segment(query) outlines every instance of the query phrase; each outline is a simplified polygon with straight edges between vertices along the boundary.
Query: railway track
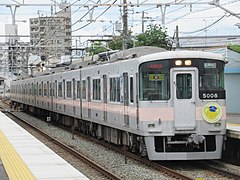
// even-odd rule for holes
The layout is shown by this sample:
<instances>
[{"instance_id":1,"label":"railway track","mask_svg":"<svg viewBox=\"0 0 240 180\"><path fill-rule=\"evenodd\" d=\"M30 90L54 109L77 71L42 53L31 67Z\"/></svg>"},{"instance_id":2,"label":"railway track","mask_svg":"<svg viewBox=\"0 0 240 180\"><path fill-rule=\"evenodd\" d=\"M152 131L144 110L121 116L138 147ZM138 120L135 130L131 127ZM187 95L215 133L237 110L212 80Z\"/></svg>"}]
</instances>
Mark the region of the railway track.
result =
<instances>
[{"instance_id":1,"label":"railway track","mask_svg":"<svg viewBox=\"0 0 240 180\"><path fill-rule=\"evenodd\" d=\"M4 112L8 114L9 114L15 118L19 119L19 120L39 133L43 136L47 138L51 141L58 145L58 146L72 154L80 160L83 161L93 168L97 171L102 173L107 179L112 179L114 180L121 179L104 168L98 165L91 160L80 153L71 147L61 142L55 138L47 134L40 129L29 123L15 114L10 112L11 111ZM144 158L142 158L139 156L126 151L125 152L125 157L129 159L133 159L139 161L140 163L150 167L165 174L172 179L192 180L195 178L189 177L171 169L163 166ZM98 142L99 141L95 138L87 136L81 133L75 132L75 135L78 135L102 145L109 149L111 149L118 152L118 153L123 154L123 149L120 149L113 145L102 141ZM70 132L72 130L66 129Z\"/></svg>"},{"instance_id":2,"label":"railway track","mask_svg":"<svg viewBox=\"0 0 240 180\"><path fill-rule=\"evenodd\" d=\"M99 172L107 179L115 180L119 180L122 179L118 177L114 174L92 161L87 157L77 151L69 146L61 142L55 138L47 134L40 129L29 123L23 119L8 111L4 111L6 112L4 113L12 118L11 116L15 116L13 117L19 120L28 126L32 129L46 138L50 141L55 144L60 148L63 149L68 152L72 155L76 157L80 161L86 162L85 163L89 166ZM2 108L1 110L3 110Z\"/></svg>"},{"instance_id":3,"label":"railway track","mask_svg":"<svg viewBox=\"0 0 240 180\"><path fill-rule=\"evenodd\" d=\"M133 154L129 152L124 148L120 148L108 143L99 140L95 138L76 131L72 132L72 130L68 129L66 130L70 131L76 135L80 135L80 136L85 138L86 139L90 139L90 141L93 141L106 147L124 155L126 163L127 163L128 159L133 159L138 161L142 164L144 164L148 166L164 173L168 176L172 178L179 179L196 179L196 177L189 175L185 175L178 171L173 168L173 169L168 167L170 166L165 166L164 164L160 164L141 157L137 155ZM209 171L212 171L217 174L219 174L224 177L228 177L232 179L240 179L240 177L238 174L232 173L221 168L217 168L216 166L210 165L204 161L203 162L199 168L206 169ZM63 144L63 148L72 149L68 151L71 153L73 152L79 154L77 151L70 147L60 142L58 143ZM106 177L110 179L114 179L116 178L121 179L118 177L112 177L107 175ZM86 161L91 161L88 157ZM51 140L56 139L51 137L50 137ZM3 108L4 111L7 108ZM78 155L74 155L79 158ZM80 159L84 162L85 160Z\"/></svg>"},{"instance_id":4,"label":"railway track","mask_svg":"<svg viewBox=\"0 0 240 180\"><path fill-rule=\"evenodd\" d=\"M236 179L236 180L240 179L240 174L234 173L235 172L230 172L230 171L224 168L222 167L224 167L224 163L221 163L217 161L203 161L199 164L204 168L207 169L222 175L228 177L232 179Z\"/></svg>"},{"instance_id":5,"label":"railway track","mask_svg":"<svg viewBox=\"0 0 240 180\"><path fill-rule=\"evenodd\" d=\"M85 138L95 142L101 145L117 152L124 155L125 157L125 162L127 163L128 160L126 159L130 158L140 162L142 164L144 164L152 168L162 172L168 175L169 177L177 179L190 180L194 180L195 178L182 174L172 169L160 164L149 160L140 156L127 151L127 150L125 147L121 148L117 147L114 145L103 141L99 141L98 139L89 136L79 132L74 132L78 135ZM67 128L63 127L61 127L65 129Z\"/></svg>"}]
</instances>

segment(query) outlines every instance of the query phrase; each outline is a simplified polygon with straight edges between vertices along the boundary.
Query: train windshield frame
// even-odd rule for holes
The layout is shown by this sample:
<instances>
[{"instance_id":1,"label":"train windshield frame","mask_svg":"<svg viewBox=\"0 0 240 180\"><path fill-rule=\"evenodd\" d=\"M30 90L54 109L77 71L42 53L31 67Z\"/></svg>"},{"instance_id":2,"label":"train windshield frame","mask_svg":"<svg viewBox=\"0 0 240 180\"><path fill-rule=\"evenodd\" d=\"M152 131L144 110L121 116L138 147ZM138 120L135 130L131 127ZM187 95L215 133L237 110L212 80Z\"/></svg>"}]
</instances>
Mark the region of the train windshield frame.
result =
<instances>
[{"instance_id":1,"label":"train windshield frame","mask_svg":"<svg viewBox=\"0 0 240 180\"><path fill-rule=\"evenodd\" d=\"M168 100L171 98L170 85L170 68L189 67L196 67L198 70L198 78L199 99L225 99L224 80L224 68L225 62L220 60L208 59L190 58L191 65L184 65L186 64L176 65L175 63L176 59L156 60L142 63L139 67L139 98L141 101ZM183 61L187 59L179 59Z\"/></svg>"},{"instance_id":2,"label":"train windshield frame","mask_svg":"<svg viewBox=\"0 0 240 180\"><path fill-rule=\"evenodd\" d=\"M198 65L199 73L199 98L202 99L225 99L224 79L224 67L225 63L224 61L216 60L201 60L203 61L199 61Z\"/></svg>"},{"instance_id":3,"label":"train windshield frame","mask_svg":"<svg viewBox=\"0 0 240 180\"><path fill-rule=\"evenodd\" d=\"M147 62L140 65L139 70L139 82L140 90L139 94L140 96L140 100L144 101L153 100L169 100L170 98L170 61L168 60L157 60L155 61Z\"/></svg>"}]
</instances>

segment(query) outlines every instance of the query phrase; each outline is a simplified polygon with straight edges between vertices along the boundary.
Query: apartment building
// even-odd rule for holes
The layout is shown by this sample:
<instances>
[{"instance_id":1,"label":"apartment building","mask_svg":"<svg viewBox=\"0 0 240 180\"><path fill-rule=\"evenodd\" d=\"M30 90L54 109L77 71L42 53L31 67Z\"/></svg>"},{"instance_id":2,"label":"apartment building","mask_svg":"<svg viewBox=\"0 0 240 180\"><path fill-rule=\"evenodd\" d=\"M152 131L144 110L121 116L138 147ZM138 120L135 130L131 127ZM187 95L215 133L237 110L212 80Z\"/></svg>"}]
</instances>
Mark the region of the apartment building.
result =
<instances>
[{"instance_id":1,"label":"apartment building","mask_svg":"<svg viewBox=\"0 0 240 180\"><path fill-rule=\"evenodd\" d=\"M56 58L61 59L61 56L68 55L72 54L71 53L72 42L71 23L71 8L68 3L64 3L60 4L60 11L51 15L51 16L46 17L40 16L37 18L31 18L30 21L30 38L31 52L40 56L45 56L48 58L52 57Z\"/></svg>"}]
</instances>

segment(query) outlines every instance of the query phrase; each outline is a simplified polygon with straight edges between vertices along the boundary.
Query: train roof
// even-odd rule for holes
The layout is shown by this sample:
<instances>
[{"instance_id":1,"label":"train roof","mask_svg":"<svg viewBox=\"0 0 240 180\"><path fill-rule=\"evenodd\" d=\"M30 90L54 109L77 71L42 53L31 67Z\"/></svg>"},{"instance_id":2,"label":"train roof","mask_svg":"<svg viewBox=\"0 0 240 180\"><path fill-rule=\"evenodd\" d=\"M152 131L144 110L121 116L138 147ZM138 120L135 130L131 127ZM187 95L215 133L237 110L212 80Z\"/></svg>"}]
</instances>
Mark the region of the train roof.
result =
<instances>
[{"instance_id":1,"label":"train roof","mask_svg":"<svg viewBox=\"0 0 240 180\"><path fill-rule=\"evenodd\" d=\"M181 50L177 51L168 51L165 49L157 47L146 46L142 46L140 47L136 47L121 51L113 51L100 53L98 58L88 57L87 60L78 61L74 61L68 64L60 64L62 65L57 67L50 69L52 70L47 70L43 72L36 73L33 77L62 72L75 69L80 69L86 67L91 66L108 63L112 63L117 61L126 60L135 60L137 57L140 64L144 62L153 60L170 59L192 58L203 59L213 59L222 61L227 62L223 56L222 55L210 52L198 51ZM28 77L30 76L26 77L21 77L20 79L30 78Z\"/></svg>"},{"instance_id":2,"label":"train roof","mask_svg":"<svg viewBox=\"0 0 240 180\"><path fill-rule=\"evenodd\" d=\"M110 56L110 61L120 60L129 59L137 57L141 57L142 56L151 54L155 53L164 52L168 50L162 48L150 46L139 46L141 47L137 47L124 50L120 51L119 51L115 53Z\"/></svg>"},{"instance_id":3,"label":"train roof","mask_svg":"<svg viewBox=\"0 0 240 180\"><path fill-rule=\"evenodd\" d=\"M202 51L194 51L184 50L181 50L177 51L168 51L157 53L155 53L147 55L140 57L140 63L145 62L147 58L147 61L165 59L184 59L188 58L195 59L212 59L216 60L223 61L226 63L227 63L224 56L215 53Z\"/></svg>"}]
</instances>

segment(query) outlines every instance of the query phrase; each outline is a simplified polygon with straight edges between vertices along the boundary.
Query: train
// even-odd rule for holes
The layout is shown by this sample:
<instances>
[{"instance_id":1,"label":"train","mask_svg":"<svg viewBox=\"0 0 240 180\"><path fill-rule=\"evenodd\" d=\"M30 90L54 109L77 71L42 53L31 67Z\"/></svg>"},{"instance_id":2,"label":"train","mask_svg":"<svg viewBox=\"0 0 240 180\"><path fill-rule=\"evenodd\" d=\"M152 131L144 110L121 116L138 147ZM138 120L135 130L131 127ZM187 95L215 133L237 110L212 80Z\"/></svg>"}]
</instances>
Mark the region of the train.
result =
<instances>
[{"instance_id":1,"label":"train","mask_svg":"<svg viewBox=\"0 0 240 180\"><path fill-rule=\"evenodd\" d=\"M10 86L10 96L12 103L26 111L38 114L51 121L65 125L89 135L120 146L126 146L128 150L153 160L195 160L220 159L222 152L226 131L226 101L224 85L224 68L226 61L222 55L208 52L183 50L169 51L156 47L144 46L111 53L107 52L99 54L97 60L92 59L62 64L40 74L14 80Z\"/></svg>"}]
</instances>

